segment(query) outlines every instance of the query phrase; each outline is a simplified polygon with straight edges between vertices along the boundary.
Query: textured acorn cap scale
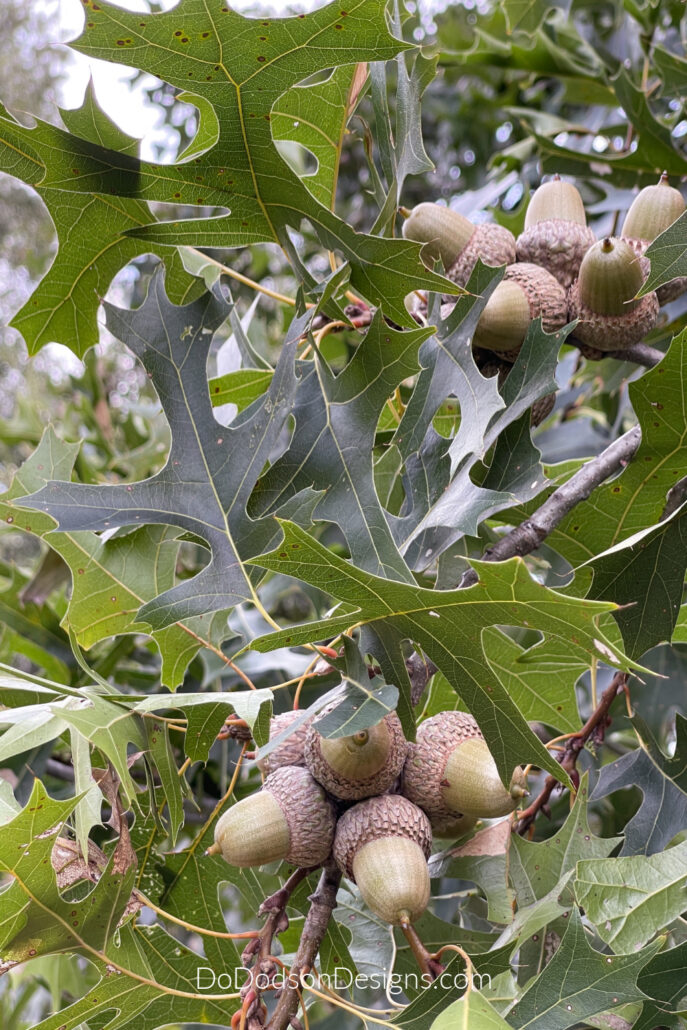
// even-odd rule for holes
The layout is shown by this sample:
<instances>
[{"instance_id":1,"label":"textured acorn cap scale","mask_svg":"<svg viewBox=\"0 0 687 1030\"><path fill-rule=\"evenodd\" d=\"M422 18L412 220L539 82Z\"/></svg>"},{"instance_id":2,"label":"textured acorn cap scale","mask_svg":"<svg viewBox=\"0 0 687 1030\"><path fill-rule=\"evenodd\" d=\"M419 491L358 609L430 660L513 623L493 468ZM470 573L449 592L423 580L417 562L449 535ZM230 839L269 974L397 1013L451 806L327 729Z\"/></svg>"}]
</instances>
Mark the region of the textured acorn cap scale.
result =
<instances>
[{"instance_id":1,"label":"textured acorn cap scale","mask_svg":"<svg viewBox=\"0 0 687 1030\"><path fill-rule=\"evenodd\" d=\"M571 319L579 319L574 332L575 337L588 346L603 351L621 350L641 340L657 324L659 305L655 292L650 293L639 299L635 298L645 278L638 256L625 240L608 237L594 245L585 256L581 266L579 278L572 286L569 296L569 313Z\"/></svg>"},{"instance_id":2,"label":"textured acorn cap scale","mask_svg":"<svg viewBox=\"0 0 687 1030\"><path fill-rule=\"evenodd\" d=\"M304 766L305 762L303 750L305 737L310 723L306 720L270 752L256 763L265 776L284 766ZM282 713L272 717L270 721L270 732L269 736L271 741L285 731L298 719L302 717L302 712L296 710Z\"/></svg>"},{"instance_id":3,"label":"textured acorn cap scale","mask_svg":"<svg viewBox=\"0 0 687 1030\"><path fill-rule=\"evenodd\" d=\"M555 177L551 180L540 185L533 195L527 208L524 231L516 241L517 262L535 263L549 271L566 290L577 276L583 256L595 240L594 233L587 226L583 201L576 187Z\"/></svg>"},{"instance_id":4,"label":"textured acorn cap scale","mask_svg":"<svg viewBox=\"0 0 687 1030\"><path fill-rule=\"evenodd\" d=\"M282 859L300 867L311 868L322 864L331 852L336 822L333 804L323 789L304 767L282 767L268 776L261 790L235 804L220 817L215 828L215 844L208 850L209 854L221 853L229 864L241 867L258 866Z\"/></svg>"},{"instance_id":5,"label":"textured acorn cap scale","mask_svg":"<svg viewBox=\"0 0 687 1030\"><path fill-rule=\"evenodd\" d=\"M541 316L544 332L552 333L561 328L567 322L567 300L565 290L553 276L543 268L531 263L517 263L507 267L503 280L493 292L483 310L473 337L473 345L492 351L507 361L515 361L525 338L530 322Z\"/></svg>"},{"instance_id":6,"label":"textured acorn cap scale","mask_svg":"<svg viewBox=\"0 0 687 1030\"><path fill-rule=\"evenodd\" d=\"M526 792L524 775L519 766L514 772L509 791L503 786L496 765L476 722L470 714L459 712L444 712L423 722L418 729L416 743L410 745L402 782L403 794L425 811L437 833L442 832L462 815L490 818L513 811Z\"/></svg>"},{"instance_id":7,"label":"textured acorn cap scale","mask_svg":"<svg viewBox=\"0 0 687 1030\"><path fill-rule=\"evenodd\" d=\"M396 925L414 921L426 909L430 894L430 882L427 861L431 848L431 827L426 815L416 806L400 795L389 794L370 798L355 805L341 816L337 825L332 855L343 874L358 885L360 892L369 908L387 922Z\"/></svg>"},{"instance_id":8,"label":"textured acorn cap scale","mask_svg":"<svg viewBox=\"0 0 687 1030\"><path fill-rule=\"evenodd\" d=\"M478 260L492 267L510 264L515 261L515 241L512 232L494 223L475 225L458 212L440 205L429 203L420 203L410 213L402 227L404 237L425 244L424 255L435 260L441 258L447 277L460 286L465 286Z\"/></svg>"},{"instance_id":9,"label":"textured acorn cap scale","mask_svg":"<svg viewBox=\"0 0 687 1030\"><path fill-rule=\"evenodd\" d=\"M323 738L314 724L309 727L305 740L304 752L306 765L314 777L335 797L345 800L357 800L376 794L381 794L390 788L401 772L407 752L407 744L397 713L391 712L376 724L350 736L335 738ZM323 715L331 708L323 710Z\"/></svg>"},{"instance_id":10,"label":"textured acorn cap scale","mask_svg":"<svg viewBox=\"0 0 687 1030\"><path fill-rule=\"evenodd\" d=\"M687 206L681 192L670 185L667 174L663 173L658 184L643 188L633 202L624 221L621 231L621 238L630 244L636 252L643 257L650 244L685 212ZM657 289L657 296L660 304L668 303L687 291L687 277L679 277ZM650 260L644 258L643 269L645 276L650 272Z\"/></svg>"}]
</instances>

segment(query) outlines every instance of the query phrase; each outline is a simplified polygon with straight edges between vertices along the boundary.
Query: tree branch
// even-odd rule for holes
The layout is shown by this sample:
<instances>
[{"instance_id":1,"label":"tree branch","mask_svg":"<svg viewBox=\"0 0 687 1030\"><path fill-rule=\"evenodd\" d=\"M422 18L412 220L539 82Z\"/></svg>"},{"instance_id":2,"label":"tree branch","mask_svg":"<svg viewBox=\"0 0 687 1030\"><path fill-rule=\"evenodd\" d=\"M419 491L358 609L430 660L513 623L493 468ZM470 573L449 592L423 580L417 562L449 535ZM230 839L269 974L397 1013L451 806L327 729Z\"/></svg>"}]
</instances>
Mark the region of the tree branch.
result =
<instances>
[{"instance_id":1,"label":"tree branch","mask_svg":"<svg viewBox=\"0 0 687 1030\"><path fill-rule=\"evenodd\" d=\"M606 729L610 723L608 713L616 697L627 690L627 673L617 672L607 689L603 693L595 710L581 729L568 739L565 749L557 758L563 769L572 777L574 782L579 783L579 775L576 769L576 764L580 753L591 737L597 744L603 741ZM524 834L535 820L538 813L542 810L546 816L550 815L549 802L554 789L560 785L558 780L549 774L539 795L521 814L514 828L518 834Z\"/></svg>"},{"instance_id":2,"label":"tree branch","mask_svg":"<svg viewBox=\"0 0 687 1030\"><path fill-rule=\"evenodd\" d=\"M640 342L618 351L599 351L594 348L590 348L583 344L579 344L574 338L570 338L567 342L578 347L584 355L592 360L600 360L606 357L610 357L620 361L629 361L647 368L654 368L665 356L663 352L644 343Z\"/></svg>"},{"instance_id":3,"label":"tree branch","mask_svg":"<svg viewBox=\"0 0 687 1030\"><path fill-rule=\"evenodd\" d=\"M523 556L536 550L552 531L575 506L589 497L593 490L615 472L626 465L634 456L641 442L641 428L637 425L615 441L596 457L588 462L565 483L555 490L534 514L512 530L484 552L482 561L502 561L515 556ZM478 580L478 574L470 568L462 577L460 587L473 586Z\"/></svg>"},{"instance_id":4,"label":"tree branch","mask_svg":"<svg viewBox=\"0 0 687 1030\"><path fill-rule=\"evenodd\" d=\"M312 968L324 937L333 911L336 906L336 897L342 874L332 860L324 866L316 892L309 898L311 905L305 921L297 953L285 986L282 990L275 1010L267 1026L267 1030L286 1030L298 1011L300 983L301 976Z\"/></svg>"}]
</instances>

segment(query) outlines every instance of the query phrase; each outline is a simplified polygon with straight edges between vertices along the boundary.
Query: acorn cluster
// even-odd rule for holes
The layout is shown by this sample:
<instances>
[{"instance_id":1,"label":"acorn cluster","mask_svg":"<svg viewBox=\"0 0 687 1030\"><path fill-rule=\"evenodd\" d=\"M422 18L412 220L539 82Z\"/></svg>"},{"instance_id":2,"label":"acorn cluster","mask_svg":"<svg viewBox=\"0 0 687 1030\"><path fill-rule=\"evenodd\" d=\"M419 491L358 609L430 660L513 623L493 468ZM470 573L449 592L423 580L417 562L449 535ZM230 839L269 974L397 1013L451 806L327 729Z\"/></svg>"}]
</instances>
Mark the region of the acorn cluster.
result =
<instances>
[{"instance_id":1,"label":"acorn cluster","mask_svg":"<svg viewBox=\"0 0 687 1030\"><path fill-rule=\"evenodd\" d=\"M368 907L392 926L411 923L423 913L430 896L429 858L433 837L456 839L473 827L478 818L492 818L512 812L526 792L524 773L518 766L506 791L495 763L473 716L460 712L445 712L421 722L415 743L406 741L398 715L393 711L377 723L349 736L330 738L320 735L316 723L330 708L288 730L303 713L291 712L272 717L269 740L283 737L259 764L266 777L262 789L233 805L218 820L209 854L220 853L232 866L247 867L282 860L304 868L316 868L332 857L345 877L357 885Z\"/></svg>"},{"instance_id":2,"label":"acorn cluster","mask_svg":"<svg viewBox=\"0 0 687 1030\"><path fill-rule=\"evenodd\" d=\"M657 324L660 305L669 302L687 290L687 278L679 278L640 298L636 296L648 275L651 265L645 253L650 243L678 219L686 209L685 199L663 174L658 184L642 189L630 207L619 236L597 240L588 225L582 198L576 187L557 176L541 185L534 193L527 208L524 229L517 239L506 229L496 224L474 225L460 213L432 203L422 203L407 213L403 236L424 244L422 255L429 265L440 259L448 278L464 287L478 259L492 267L507 265L503 279L492 293L483 310L473 336L473 347L481 365L500 359L502 376L518 355L531 321L541 316L543 329L551 334L571 320L578 320L573 337L588 358L598 359L606 352L619 352L641 341Z\"/></svg>"}]
</instances>

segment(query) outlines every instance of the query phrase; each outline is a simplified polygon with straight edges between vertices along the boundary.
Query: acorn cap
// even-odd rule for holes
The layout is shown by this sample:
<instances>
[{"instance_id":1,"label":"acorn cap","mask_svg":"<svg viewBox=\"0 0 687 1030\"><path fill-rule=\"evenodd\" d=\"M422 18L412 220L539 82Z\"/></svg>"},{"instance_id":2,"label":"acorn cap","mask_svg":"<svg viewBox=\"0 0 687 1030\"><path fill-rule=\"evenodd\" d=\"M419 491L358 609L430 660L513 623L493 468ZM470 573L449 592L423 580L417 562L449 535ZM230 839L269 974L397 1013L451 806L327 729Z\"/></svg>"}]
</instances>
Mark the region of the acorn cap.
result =
<instances>
[{"instance_id":1,"label":"acorn cap","mask_svg":"<svg viewBox=\"0 0 687 1030\"><path fill-rule=\"evenodd\" d=\"M391 712L378 723L350 736L335 738L323 738L314 724L309 727L305 738L304 753L306 765L316 780L338 799L355 800L382 793L390 788L402 770L407 752L407 744L397 712ZM334 704L324 709L322 715L333 709Z\"/></svg>"},{"instance_id":2,"label":"acorn cap","mask_svg":"<svg viewBox=\"0 0 687 1030\"><path fill-rule=\"evenodd\" d=\"M540 398L533 403L530 410L530 423L532 427L537 427L547 418L554 408L556 399L556 393L554 392Z\"/></svg>"},{"instance_id":3,"label":"acorn cap","mask_svg":"<svg viewBox=\"0 0 687 1030\"><path fill-rule=\"evenodd\" d=\"M480 317L473 339L473 344L492 351L508 361L514 361L519 352L530 322L541 316L544 332L553 333L567 322L567 300L565 291L558 281L546 270L532 263L516 264L507 267L504 278L491 295ZM517 295L513 289L513 284L519 288L521 296Z\"/></svg>"},{"instance_id":4,"label":"acorn cap","mask_svg":"<svg viewBox=\"0 0 687 1030\"><path fill-rule=\"evenodd\" d=\"M441 205L430 203L421 203L411 211L402 228L403 237L426 244L422 255L435 260L441 258L447 277L459 285L465 286L478 259L487 265L495 267L515 262L515 239L510 231L496 224L481 224L476 226L457 211Z\"/></svg>"},{"instance_id":5,"label":"acorn cap","mask_svg":"<svg viewBox=\"0 0 687 1030\"><path fill-rule=\"evenodd\" d=\"M578 280L572 286L569 295L569 311L571 319L579 319L573 335L584 344L603 351L621 350L641 340L655 325L658 318L659 304L655 293L650 293L638 300L635 296L645 279L640 260L631 245L623 239L606 238L593 246L583 260Z\"/></svg>"},{"instance_id":6,"label":"acorn cap","mask_svg":"<svg viewBox=\"0 0 687 1030\"><path fill-rule=\"evenodd\" d=\"M257 765L263 774L267 775L284 766L301 766L305 765L303 749L309 721L305 721L263 758L257 761ZM300 710L286 712L273 716L270 720L270 731L269 738L271 742L304 714Z\"/></svg>"},{"instance_id":7,"label":"acorn cap","mask_svg":"<svg viewBox=\"0 0 687 1030\"><path fill-rule=\"evenodd\" d=\"M215 827L215 845L209 849L210 854L220 851L228 863L239 867L258 866L282 859L300 867L309 868L321 865L329 856L333 842L336 820L333 804L324 791L305 768L285 766L268 775L262 790L236 803L221 816Z\"/></svg>"},{"instance_id":8,"label":"acorn cap","mask_svg":"<svg viewBox=\"0 0 687 1030\"><path fill-rule=\"evenodd\" d=\"M556 393L552 392L535 401L530 410L530 422L533 427L538 427L548 416L555 406ZM494 355L494 360L487 360L482 366L478 365L481 375L487 378L498 376L499 390L503 385L513 365L503 360L497 360Z\"/></svg>"},{"instance_id":9,"label":"acorn cap","mask_svg":"<svg viewBox=\"0 0 687 1030\"><path fill-rule=\"evenodd\" d=\"M621 236L651 242L677 220L687 208L685 201L680 191L670 185L665 171L657 184L643 188L633 202L625 218L621 232Z\"/></svg>"},{"instance_id":10,"label":"acorn cap","mask_svg":"<svg viewBox=\"0 0 687 1030\"><path fill-rule=\"evenodd\" d=\"M553 180L543 183L534 193L527 208L524 230L516 242L517 262L533 263L547 269L566 290L577 276L583 256L595 240L594 232L587 227L583 201L577 188L555 176Z\"/></svg>"},{"instance_id":11,"label":"acorn cap","mask_svg":"<svg viewBox=\"0 0 687 1030\"><path fill-rule=\"evenodd\" d=\"M494 223L476 225L472 236L455 261L447 270L446 277L463 288L467 283L478 260L489 267L498 267L514 263L516 259L515 239L512 233L504 227Z\"/></svg>"},{"instance_id":12,"label":"acorn cap","mask_svg":"<svg viewBox=\"0 0 687 1030\"><path fill-rule=\"evenodd\" d=\"M342 815L337 826L332 855L343 874L357 884L368 907L387 922L396 925L415 920L425 909L429 899L430 887L427 859L431 849L431 827L425 814L403 796L389 794L370 798L354 806Z\"/></svg>"},{"instance_id":13,"label":"acorn cap","mask_svg":"<svg viewBox=\"0 0 687 1030\"><path fill-rule=\"evenodd\" d=\"M418 730L416 743L410 746L402 781L403 794L425 811L438 832L455 821L459 815L478 817L495 817L512 811L526 792L523 772L519 767L515 770L509 791L504 788L495 763L474 718L470 714L459 712L444 712L422 722Z\"/></svg>"}]
</instances>

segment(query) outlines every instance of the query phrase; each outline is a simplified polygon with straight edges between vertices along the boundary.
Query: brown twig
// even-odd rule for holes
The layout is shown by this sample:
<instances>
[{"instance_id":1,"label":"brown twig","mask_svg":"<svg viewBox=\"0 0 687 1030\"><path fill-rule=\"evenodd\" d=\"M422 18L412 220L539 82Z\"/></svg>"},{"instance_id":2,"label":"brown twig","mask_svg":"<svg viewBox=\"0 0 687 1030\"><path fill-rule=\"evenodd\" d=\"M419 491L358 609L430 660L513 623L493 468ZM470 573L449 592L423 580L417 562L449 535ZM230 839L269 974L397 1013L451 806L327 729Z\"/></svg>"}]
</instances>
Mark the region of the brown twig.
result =
<instances>
[{"instance_id":1,"label":"brown twig","mask_svg":"<svg viewBox=\"0 0 687 1030\"><path fill-rule=\"evenodd\" d=\"M620 694L627 692L627 673L617 672L607 689L603 693L598 705L582 728L568 738L565 748L558 757L561 766L571 777L576 786L579 782L579 775L576 768L578 758L588 741L592 740L597 744L602 743L607 728L610 724L609 711L616 697ZM524 834L533 823L540 811L550 817L549 801L554 790L560 782L553 776L549 774L539 795L521 814L513 829L520 835Z\"/></svg>"},{"instance_id":2,"label":"brown twig","mask_svg":"<svg viewBox=\"0 0 687 1030\"><path fill-rule=\"evenodd\" d=\"M432 980L436 979L444 970L444 966L427 949L418 934L416 930L408 920L401 922L401 929L405 936L422 974Z\"/></svg>"},{"instance_id":3,"label":"brown twig","mask_svg":"<svg viewBox=\"0 0 687 1030\"><path fill-rule=\"evenodd\" d=\"M280 995L277 1005L266 1030L287 1030L298 1009L301 976L312 968L324 937L333 911L336 906L336 897L342 874L331 860L324 867L316 891L309 899L311 904L304 925L295 959Z\"/></svg>"},{"instance_id":4,"label":"brown twig","mask_svg":"<svg viewBox=\"0 0 687 1030\"><path fill-rule=\"evenodd\" d=\"M581 344L572 336L567 342L580 348L583 354L593 360L600 360L607 357L613 358L619 361L628 361L650 369L655 367L665 356L663 352L643 342L639 342L617 351L596 351Z\"/></svg>"},{"instance_id":5,"label":"brown twig","mask_svg":"<svg viewBox=\"0 0 687 1030\"><path fill-rule=\"evenodd\" d=\"M634 456L641 442L641 428L636 426L611 444L596 457L588 462L565 483L552 493L536 512L486 550L482 557L482 561L502 561L515 556L523 556L536 550L551 532L575 506L589 497L593 490L615 472L624 467ZM478 574L470 568L463 576L460 587L473 586L478 580Z\"/></svg>"},{"instance_id":6,"label":"brown twig","mask_svg":"<svg viewBox=\"0 0 687 1030\"><path fill-rule=\"evenodd\" d=\"M266 921L258 936L251 940L244 950L242 956L242 965L247 968L253 966L250 977L241 989L242 1011L257 1025L262 1025L259 1021L260 1017L261 991L257 983L269 981L277 974L282 963L272 955L274 938L288 928L289 922L286 910L294 890L306 877L311 870L307 868L298 868L293 872L284 885L273 894L264 900L259 909L259 915L267 915Z\"/></svg>"}]
</instances>

